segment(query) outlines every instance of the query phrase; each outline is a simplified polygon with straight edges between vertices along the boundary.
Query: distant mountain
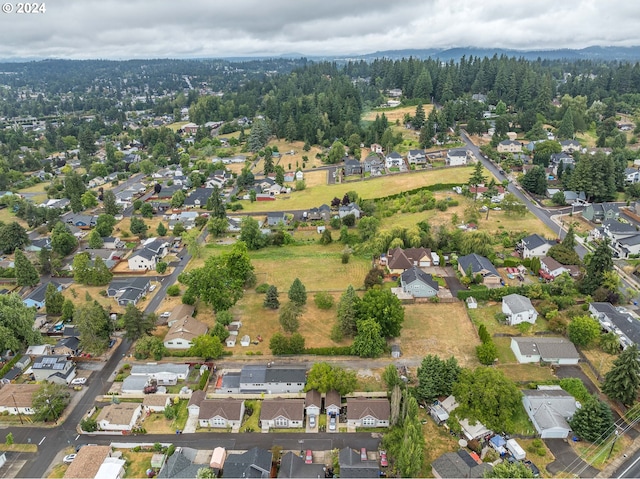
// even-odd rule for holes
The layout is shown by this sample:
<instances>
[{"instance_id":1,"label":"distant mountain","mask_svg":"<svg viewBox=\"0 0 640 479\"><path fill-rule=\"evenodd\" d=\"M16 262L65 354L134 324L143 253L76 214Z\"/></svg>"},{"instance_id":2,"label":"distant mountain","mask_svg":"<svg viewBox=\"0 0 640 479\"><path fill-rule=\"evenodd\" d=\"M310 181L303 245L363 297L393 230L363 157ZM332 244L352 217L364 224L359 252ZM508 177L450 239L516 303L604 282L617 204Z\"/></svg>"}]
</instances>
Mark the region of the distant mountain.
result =
<instances>
[{"instance_id":1,"label":"distant mountain","mask_svg":"<svg viewBox=\"0 0 640 479\"><path fill-rule=\"evenodd\" d=\"M365 60L369 61L378 58L398 59L412 57L420 59L433 58L438 58L444 61L458 60L463 56L488 57L505 55L511 57L524 58L528 60L535 60L539 58L555 60L560 59L575 60L579 59L606 60L640 61L640 46L623 47L611 46L607 47L597 46L593 46L581 49L534 50L523 50L492 48L465 47L446 49L410 49L381 51L360 55L349 55L341 56L340 59L347 60Z\"/></svg>"}]
</instances>

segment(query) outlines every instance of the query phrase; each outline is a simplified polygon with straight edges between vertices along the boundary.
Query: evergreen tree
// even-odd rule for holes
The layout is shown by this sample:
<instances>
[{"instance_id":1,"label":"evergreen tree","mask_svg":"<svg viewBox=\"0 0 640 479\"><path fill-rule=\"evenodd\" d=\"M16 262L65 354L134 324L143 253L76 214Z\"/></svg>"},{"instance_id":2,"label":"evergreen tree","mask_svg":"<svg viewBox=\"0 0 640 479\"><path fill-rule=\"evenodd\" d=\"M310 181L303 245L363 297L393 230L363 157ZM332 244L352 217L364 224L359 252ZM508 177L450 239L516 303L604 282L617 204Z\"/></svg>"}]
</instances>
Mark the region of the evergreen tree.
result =
<instances>
[{"instance_id":1,"label":"evergreen tree","mask_svg":"<svg viewBox=\"0 0 640 479\"><path fill-rule=\"evenodd\" d=\"M571 108L567 108L563 117L559 125L557 133L558 138L563 139L572 139L575 134L574 124L572 110Z\"/></svg>"},{"instance_id":2,"label":"evergreen tree","mask_svg":"<svg viewBox=\"0 0 640 479\"><path fill-rule=\"evenodd\" d=\"M104 243L100 235L96 229L93 229L89 235L88 240L88 244L89 248L94 249L99 249L103 247Z\"/></svg>"},{"instance_id":3,"label":"evergreen tree","mask_svg":"<svg viewBox=\"0 0 640 479\"><path fill-rule=\"evenodd\" d=\"M104 214L114 216L120 214L121 210L120 206L117 203L115 193L111 190L106 190L103 195L103 204ZM108 236L107 234L102 236Z\"/></svg>"},{"instance_id":4,"label":"evergreen tree","mask_svg":"<svg viewBox=\"0 0 640 479\"><path fill-rule=\"evenodd\" d=\"M562 246L569 250L574 250L576 245L575 232L573 226L574 225L570 225L567 231L565 238L561 241Z\"/></svg>"},{"instance_id":5,"label":"evergreen tree","mask_svg":"<svg viewBox=\"0 0 640 479\"><path fill-rule=\"evenodd\" d=\"M373 319L368 319L357 322L357 333L352 344L351 349L352 354L356 355L363 358L375 358L380 356L383 352L386 345L386 342L382 334L382 330L380 324Z\"/></svg>"},{"instance_id":6,"label":"evergreen tree","mask_svg":"<svg viewBox=\"0 0 640 479\"><path fill-rule=\"evenodd\" d=\"M307 300L307 296L306 289L302 282L297 278L293 282L289 290L288 294L289 300L298 306L304 306Z\"/></svg>"},{"instance_id":7,"label":"evergreen tree","mask_svg":"<svg viewBox=\"0 0 640 479\"><path fill-rule=\"evenodd\" d=\"M536 165L525 174L522 179L521 183L523 187L528 191L534 194L541 195L545 195L547 188L547 179L544 167Z\"/></svg>"},{"instance_id":8,"label":"evergreen tree","mask_svg":"<svg viewBox=\"0 0 640 479\"><path fill-rule=\"evenodd\" d=\"M42 248L38 253L39 267L39 272L43 275L47 275L51 274L52 270L51 258L51 254L50 250L46 248Z\"/></svg>"},{"instance_id":9,"label":"evergreen tree","mask_svg":"<svg viewBox=\"0 0 640 479\"><path fill-rule=\"evenodd\" d=\"M299 327L298 316L300 312L298 306L294 303L286 303L280 312L279 319L280 324L285 332L292 333L297 331Z\"/></svg>"},{"instance_id":10,"label":"evergreen tree","mask_svg":"<svg viewBox=\"0 0 640 479\"><path fill-rule=\"evenodd\" d=\"M65 300L61 292L59 292L52 282L47 285L45 296L45 303L46 311L48 315L58 315L62 313L63 304Z\"/></svg>"},{"instance_id":11,"label":"evergreen tree","mask_svg":"<svg viewBox=\"0 0 640 479\"><path fill-rule=\"evenodd\" d=\"M412 123L413 128L417 130L421 130L425 123L426 117L424 109L422 103L418 103Z\"/></svg>"},{"instance_id":12,"label":"evergreen tree","mask_svg":"<svg viewBox=\"0 0 640 479\"><path fill-rule=\"evenodd\" d=\"M592 294L602 283L605 272L613 269L612 251L610 250L608 238L599 243L587 263L585 276L582 280L580 288L584 294Z\"/></svg>"},{"instance_id":13,"label":"evergreen tree","mask_svg":"<svg viewBox=\"0 0 640 479\"><path fill-rule=\"evenodd\" d=\"M161 221L158 225L157 230L157 234L160 236L165 236L167 233L167 229Z\"/></svg>"},{"instance_id":14,"label":"evergreen tree","mask_svg":"<svg viewBox=\"0 0 640 479\"><path fill-rule=\"evenodd\" d=\"M625 405L630 406L635 403L640 385L640 353L636 344L627 347L614 362L612 368L605 376L605 380L602 389L610 399L620 401Z\"/></svg>"},{"instance_id":15,"label":"evergreen tree","mask_svg":"<svg viewBox=\"0 0 640 479\"><path fill-rule=\"evenodd\" d=\"M270 285L265 295L265 299L263 305L267 308L274 309L278 309L280 305L278 297L280 297L276 286Z\"/></svg>"},{"instance_id":16,"label":"evergreen tree","mask_svg":"<svg viewBox=\"0 0 640 479\"><path fill-rule=\"evenodd\" d=\"M569 423L574 433L579 437L588 441L596 443L601 443L608 439L610 435L614 433L615 429L613 417L611 410L607 405L596 397L592 396L589 400L582 404L580 408L575 411L573 417Z\"/></svg>"},{"instance_id":17,"label":"evergreen tree","mask_svg":"<svg viewBox=\"0 0 640 479\"><path fill-rule=\"evenodd\" d=\"M442 360L438 356L432 355L428 355L422 361L417 373L419 383L416 389L416 394L419 399L424 401L431 402L441 396L449 396L457 379L461 369L456 360L453 356L446 360Z\"/></svg>"},{"instance_id":18,"label":"evergreen tree","mask_svg":"<svg viewBox=\"0 0 640 479\"><path fill-rule=\"evenodd\" d=\"M121 318L124 325L126 339L135 340L143 336L149 335L155 328L156 318L154 314L146 314L131 303L127 305L124 313Z\"/></svg>"},{"instance_id":19,"label":"evergreen tree","mask_svg":"<svg viewBox=\"0 0 640 479\"><path fill-rule=\"evenodd\" d=\"M21 250L15 250L15 257L14 264L16 277L18 286L33 286L37 285L40 279L37 270L24 254Z\"/></svg>"},{"instance_id":20,"label":"evergreen tree","mask_svg":"<svg viewBox=\"0 0 640 479\"><path fill-rule=\"evenodd\" d=\"M226 219L226 207L221 197L219 188L216 186L214 186L213 191L210 197L207 201L206 209L211 211L212 218Z\"/></svg>"},{"instance_id":21,"label":"evergreen tree","mask_svg":"<svg viewBox=\"0 0 640 479\"><path fill-rule=\"evenodd\" d=\"M360 299L352 285L349 285L346 291L342 295L338 304L337 313L338 324L343 335L349 337L353 337L357 332L357 322Z\"/></svg>"},{"instance_id":22,"label":"evergreen tree","mask_svg":"<svg viewBox=\"0 0 640 479\"><path fill-rule=\"evenodd\" d=\"M476 189L479 185L484 184L486 178L483 174L484 169L482 163L479 161L477 161L474 166L474 170L469 179L469 188ZM474 191L473 196L475 202L477 198L477 195Z\"/></svg>"}]
</instances>

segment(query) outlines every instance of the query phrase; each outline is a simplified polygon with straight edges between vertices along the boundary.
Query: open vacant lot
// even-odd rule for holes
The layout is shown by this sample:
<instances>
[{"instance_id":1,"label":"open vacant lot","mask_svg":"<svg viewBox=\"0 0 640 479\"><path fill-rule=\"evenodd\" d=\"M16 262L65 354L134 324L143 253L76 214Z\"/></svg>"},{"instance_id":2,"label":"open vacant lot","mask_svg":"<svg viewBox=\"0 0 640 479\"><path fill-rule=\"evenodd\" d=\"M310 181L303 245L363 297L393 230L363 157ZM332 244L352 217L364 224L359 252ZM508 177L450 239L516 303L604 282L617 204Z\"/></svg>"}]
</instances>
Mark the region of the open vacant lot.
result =
<instances>
[{"instance_id":1,"label":"open vacant lot","mask_svg":"<svg viewBox=\"0 0 640 479\"><path fill-rule=\"evenodd\" d=\"M475 346L481 344L472 325L466 314L463 303L429 304L405 305L405 320L401 335L401 344L403 357L409 356L419 358L431 354L445 358L454 355L463 367L473 367L478 365L475 353Z\"/></svg>"},{"instance_id":2,"label":"open vacant lot","mask_svg":"<svg viewBox=\"0 0 640 479\"><path fill-rule=\"evenodd\" d=\"M437 170L428 170L407 174L389 175L365 181L330 185L323 184L298 192L294 192L290 195L281 195L274 201L257 202L251 203L247 201L242 203L245 211L276 211L298 209L305 209L319 206L325 203L329 204L334 197L342 198L347 191L356 191L361 198L369 199L382 197L426 186L442 183L452 183L461 184L466 182L472 171L471 167L462 167Z\"/></svg>"},{"instance_id":3,"label":"open vacant lot","mask_svg":"<svg viewBox=\"0 0 640 479\"><path fill-rule=\"evenodd\" d=\"M409 114L410 116L414 116L416 111L416 106L405 106L405 107L373 109L365 113L362 118L363 121L374 121L377 115L381 116L383 112L390 123L395 123L398 119L402 124L405 114ZM433 108L433 105L427 104L422 106L427 117Z\"/></svg>"}]
</instances>

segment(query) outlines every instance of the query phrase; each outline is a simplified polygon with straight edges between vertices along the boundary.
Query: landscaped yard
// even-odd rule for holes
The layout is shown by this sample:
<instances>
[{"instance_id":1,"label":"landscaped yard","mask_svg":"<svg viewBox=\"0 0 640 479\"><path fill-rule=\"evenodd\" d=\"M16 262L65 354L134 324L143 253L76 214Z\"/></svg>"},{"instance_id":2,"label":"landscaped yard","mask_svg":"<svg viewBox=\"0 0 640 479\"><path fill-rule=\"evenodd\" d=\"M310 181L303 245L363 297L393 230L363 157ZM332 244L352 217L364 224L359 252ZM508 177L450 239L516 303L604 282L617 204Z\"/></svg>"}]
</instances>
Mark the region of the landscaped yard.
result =
<instances>
[{"instance_id":1,"label":"landscaped yard","mask_svg":"<svg viewBox=\"0 0 640 479\"><path fill-rule=\"evenodd\" d=\"M356 191L361 198L369 199L382 197L425 186L441 183L452 183L459 184L466 183L472 171L471 167L464 168L451 168L439 170L429 170L408 174L388 175L370 180L358 182L351 182L333 185L322 184L299 192L294 192L290 195L281 195L274 201L256 202L242 201L243 209L248 212L259 211L274 211L304 209L315 207L325 204L329 204L334 197L342 198L347 191Z\"/></svg>"},{"instance_id":2,"label":"landscaped yard","mask_svg":"<svg viewBox=\"0 0 640 479\"><path fill-rule=\"evenodd\" d=\"M188 402L187 400L180 400L178 404L176 417L172 420L165 419L164 413L153 413L144 419L142 425L146 430L148 434L171 434L176 432L174 431L184 429L188 416L188 412L187 408Z\"/></svg>"},{"instance_id":3,"label":"landscaped yard","mask_svg":"<svg viewBox=\"0 0 640 479\"><path fill-rule=\"evenodd\" d=\"M262 402L258 400L246 400L245 403L245 415L240 430L243 431L248 430L257 432L261 430L258 424L259 420ZM250 416L246 413L247 408L254 410Z\"/></svg>"},{"instance_id":4,"label":"landscaped yard","mask_svg":"<svg viewBox=\"0 0 640 479\"><path fill-rule=\"evenodd\" d=\"M400 337L403 357L423 357L428 354L433 354L445 358L454 356L463 367L474 367L478 365L475 353L475 346L480 343L473 326L464 309L463 303L443 303L439 304L427 303L428 304L405 305L405 319Z\"/></svg>"},{"instance_id":5,"label":"landscaped yard","mask_svg":"<svg viewBox=\"0 0 640 479\"><path fill-rule=\"evenodd\" d=\"M155 452L133 452L129 450L123 450L123 457L126 461L125 470L125 478L142 478L147 477L146 472L151 466L151 459Z\"/></svg>"}]
</instances>

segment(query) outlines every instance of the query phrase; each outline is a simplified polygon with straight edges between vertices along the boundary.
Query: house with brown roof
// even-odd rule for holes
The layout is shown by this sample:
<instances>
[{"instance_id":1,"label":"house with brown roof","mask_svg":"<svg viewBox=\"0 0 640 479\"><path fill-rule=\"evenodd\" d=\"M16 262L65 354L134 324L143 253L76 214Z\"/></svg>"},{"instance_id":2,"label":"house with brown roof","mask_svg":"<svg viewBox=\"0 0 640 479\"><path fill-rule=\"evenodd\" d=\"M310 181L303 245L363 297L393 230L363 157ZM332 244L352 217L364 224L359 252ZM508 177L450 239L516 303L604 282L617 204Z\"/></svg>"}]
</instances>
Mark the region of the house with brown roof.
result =
<instances>
[{"instance_id":1,"label":"house with brown roof","mask_svg":"<svg viewBox=\"0 0 640 479\"><path fill-rule=\"evenodd\" d=\"M325 409L327 414L329 415L333 414L336 415L340 413L341 403L341 395L335 390L331 390L326 393L325 404Z\"/></svg>"},{"instance_id":2,"label":"house with brown roof","mask_svg":"<svg viewBox=\"0 0 640 479\"><path fill-rule=\"evenodd\" d=\"M189 417L199 417L200 405L203 400L206 399L206 392L202 390L197 390L192 393L187 406Z\"/></svg>"},{"instance_id":3,"label":"house with brown roof","mask_svg":"<svg viewBox=\"0 0 640 479\"><path fill-rule=\"evenodd\" d=\"M84 445L77 453L75 458L68 468L63 477L66 479L74 479L95 478L105 459L111 455L111 446Z\"/></svg>"},{"instance_id":4,"label":"house with brown roof","mask_svg":"<svg viewBox=\"0 0 640 479\"><path fill-rule=\"evenodd\" d=\"M322 400L320 392L314 389L313 389L306 392L305 404L305 408L307 416L319 416L321 409L321 400Z\"/></svg>"},{"instance_id":5,"label":"house with brown roof","mask_svg":"<svg viewBox=\"0 0 640 479\"><path fill-rule=\"evenodd\" d=\"M167 324L170 326L177 321L184 318L186 316L193 316L195 311L195 307L191 305L179 304L178 306L174 307L167 319Z\"/></svg>"},{"instance_id":6,"label":"house with brown roof","mask_svg":"<svg viewBox=\"0 0 640 479\"><path fill-rule=\"evenodd\" d=\"M388 399L384 398L347 398L347 425L354 427L388 427L390 415L390 404Z\"/></svg>"},{"instance_id":7,"label":"house with brown roof","mask_svg":"<svg viewBox=\"0 0 640 479\"><path fill-rule=\"evenodd\" d=\"M299 428L304 426L304 400L300 399L286 399L277 398L263 400L260 416L261 425L263 432L268 432L270 428Z\"/></svg>"},{"instance_id":8,"label":"house with brown roof","mask_svg":"<svg viewBox=\"0 0 640 479\"><path fill-rule=\"evenodd\" d=\"M111 404L104 407L97 416L96 420L100 429L106 431L130 431L132 430L142 414L142 405L138 403L122 403L118 404Z\"/></svg>"},{"instance_id":9,"label":"house with brown roof","mask_svg":"<svg viewBox=\"0 0 640 479\"><path fill-rule=\"evenodd\" d=\"M3 386L0 390L0 413L8 412L11 415L19 414L30 415L34 414L35 412L32 408L33 395L37 392L40 387L38 384L15 384L11 383Z\"/></svg>"},{"instance_id":10,"label":"house with brown roof","mask_svg":"<svg viewBox=\"0 0 640 479\"><path fill-rule=\"evenodd\" d=\"M159 394L149 394L144 397L143 402L143 407L146 412L164 412L166 407L171 404L171 400L170 396L163 395Z\"/></svg>"},{"instance_id":11,"label":"house with brown roof","mask_svg":"<svg viewBox=\"0 0 640 479\"><path fill-rule=\"evenodd\" d=\"M398 248L390 249L387 254L387 266L391 274L400 274L414 267L428 267L432 265L432 258L430 249L419 247L421 248Z\"/></svg>"},{"instance_id":12,"label":"house with brown roof","mask_svg":"<svg viewBox=\"0 0 640 479\"><path fill-rule=\"evenodd\" d=\"M189 315L187 315L173 323L170 327L164 339L164 346L168 349L187 349L191 347L195 338L206 333L208 330L208 326Z\"/></svg>"},{"instance_id":13,"label":"house with brown roof","mask_svg":"<svg viewBox=\"0 0 640 479\"><path fill-rule=\"evenodd\" d=\"M225 398L226 399L205 399L200 402L199 409L198 419L200 427L227 428L239 428L242 421L245 409L245 400Z\"/></svg>"}]
</instances>

